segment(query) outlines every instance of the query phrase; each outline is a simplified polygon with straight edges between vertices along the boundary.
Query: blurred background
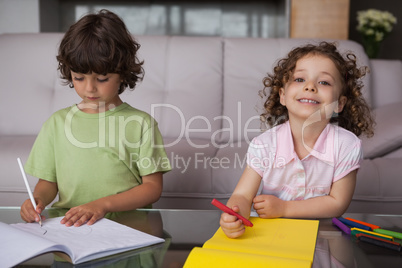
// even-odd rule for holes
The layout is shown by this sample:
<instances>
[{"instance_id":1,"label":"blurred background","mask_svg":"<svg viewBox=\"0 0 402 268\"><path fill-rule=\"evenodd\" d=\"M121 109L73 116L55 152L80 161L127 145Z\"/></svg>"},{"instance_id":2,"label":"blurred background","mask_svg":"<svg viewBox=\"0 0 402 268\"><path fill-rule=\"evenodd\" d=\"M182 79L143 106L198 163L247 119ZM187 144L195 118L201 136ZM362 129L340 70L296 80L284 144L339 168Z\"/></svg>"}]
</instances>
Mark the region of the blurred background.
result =
<instances>
[{"instance_id":1,"label":"blurred background","mask_svg":"<svg viewBox=\"0 0 402 268\"><path fill-rule=\"evenodd\" d=\"M89 0L0 0L0 33L12 33L65 32L70 25L87 13L106 8L118 14L124 20L133 35L173 35L206 36L271 38L314 38L349 39L362 43L362 36L356 29L358 11L372 8L391 12L398 20L392 31L381 44L381 48L378 58L387 59L402 59L402 21L402 1L398 0L290 0L240 1L232 0L210 1L193 0L181 1Z\"/></svg>"}]
</instances>

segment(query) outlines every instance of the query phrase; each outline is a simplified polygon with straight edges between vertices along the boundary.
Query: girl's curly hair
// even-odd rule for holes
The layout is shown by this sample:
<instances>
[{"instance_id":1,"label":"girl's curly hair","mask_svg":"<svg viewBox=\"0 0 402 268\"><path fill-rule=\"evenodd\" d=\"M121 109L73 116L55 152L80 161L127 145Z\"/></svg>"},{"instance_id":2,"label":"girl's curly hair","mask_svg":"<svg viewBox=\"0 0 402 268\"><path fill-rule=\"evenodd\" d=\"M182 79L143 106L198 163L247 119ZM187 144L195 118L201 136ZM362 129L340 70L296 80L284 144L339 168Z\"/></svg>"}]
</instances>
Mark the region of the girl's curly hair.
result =
<instances>
[{"instance_id":1,"label":"girl's curly hair","mask_svg":"<svg viewBox=\"0 0 402 268\"><path fill-rule=\"evenodd\" d=\"M368 71L367 67L358 68L356 62L356 56L352 53L347 53L344 57L338 52L335 43L322 42L317 45L310 44L296 48L289 52L286 58L281 59L274 68L274 74L269 74L263 79L264 89L260 91L260 96L265 99L268 94L268 96L264 104L264 111L261 115L261 121L271 127L289 120L287 108L280 103L280 99L279 92L291 78L296 65L297 61L307 55L321 55L327 57L333 61L340 74L343 79L343 87L341 95L345 96L347 100L342 112L330 119L330 123L335 123L359 136L364 132L368 138L374 134L373 128L375 123L368 105L362 95L361 90L363 86L361 79Z\"/></svg>"},{"instance_id":2,"label":"girl's curly hair","mask_svg":"<svg viewBox=\"0 0 402 268\"><path fill-rule=\"evenodd\" d=\"M138 81L142 80L144 72L142 67L143 63L139 61L136 54L140 46L132 37L122 20L115 14L107 10L101 10L96 14L90 14L85 16L70 27L64 36L60 44L57 58L58 62L58 70L60 70L61 76L71 88L73 87L71 73L71 71L86 74L93 72L99 74L115 73L119 74L122 80L118 93L120 94L124 91L126 87L133 89Z\"/></svg>"}]
</instances>

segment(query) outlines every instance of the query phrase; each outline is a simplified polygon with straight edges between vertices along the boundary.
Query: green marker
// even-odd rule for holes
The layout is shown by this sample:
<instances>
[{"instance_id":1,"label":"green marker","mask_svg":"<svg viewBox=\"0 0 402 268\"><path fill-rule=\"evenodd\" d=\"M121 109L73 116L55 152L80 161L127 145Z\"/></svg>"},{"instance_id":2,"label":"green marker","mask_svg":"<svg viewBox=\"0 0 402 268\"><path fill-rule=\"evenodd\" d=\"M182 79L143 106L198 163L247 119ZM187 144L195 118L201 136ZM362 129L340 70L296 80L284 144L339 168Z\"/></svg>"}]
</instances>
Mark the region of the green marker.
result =
<instances>
[{"instance_id":1,"label":"green marker","mask_svg":"<svg viewBox=\"0 0 402 268\"><path fill-rule=\"evenodd\" d=\"M402 233L397 232L393 231L386 230L378 228L379 229L374 229L373 231L377 233L378 233L391 236L395 238L402 239Z\"/></svg>"}]
</instances>

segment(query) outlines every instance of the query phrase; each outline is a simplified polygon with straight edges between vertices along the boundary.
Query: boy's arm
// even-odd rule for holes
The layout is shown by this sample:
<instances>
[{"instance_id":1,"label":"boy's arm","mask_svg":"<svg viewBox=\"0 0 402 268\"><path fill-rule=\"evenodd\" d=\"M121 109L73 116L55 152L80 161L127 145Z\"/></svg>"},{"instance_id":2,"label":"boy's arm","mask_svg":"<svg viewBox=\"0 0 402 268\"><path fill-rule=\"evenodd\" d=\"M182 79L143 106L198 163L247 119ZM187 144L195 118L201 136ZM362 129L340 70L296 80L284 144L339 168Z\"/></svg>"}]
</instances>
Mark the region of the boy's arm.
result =
<instances>
[{"instance_id":1,"label":"boy's arm","mask_svg":"<svg viewBox=\"0 0 402 268\"><path fill-rule=\"evenodd\" d=\"M43 208L52 202L56 196L58 192L58 190L57 183L48 181L41 179L40 178L35 188L33 194L34 198L38 200L42 200L44 206Z\"/></svg>"},{"instance_id":2,"label":"boy's arm","mask_svg":"<svg viewBox=\"0 0 402 268\"><path fill-rule=\"evenodd\" d=\"M127 211L132 210L146 206L155 202L160 198L163 187L162 173L159 172L148 175L142 177L143 183L124 192L101 198L83 205L71 208L66 214L61 223L70 226L79 226L85 223L90 225L94 223L98 220L104 217L106 213L111 212Z\"/></svg>"},{"instance_id":3,"label":"boy's arm","mask_svg":"<svg viewBox=\"0 0 402 268\"><path fill-rule=\"evenodd\" d=\"M357 170L354 170L341 179L333 183L329 195L317 197L299 201L284 201L272 195L261 195L254 198L254 207L261 218L266 218L282 217L293 218L328 218L341 216L347 209L352 199L355 187Z\"/></svg>"},{"instance_id":4,"label":"boy's arm","mask_svg":"<svg viewBox=\"0 0 402 268\"><path fill-rule=\"evenodd\" d=\"M21 217L24 221L29 222L39 221L39 217L37 214L41 214L45 207L53 201L57 194L58 190L57 183L48 181L41 179L40 178L35 187L33 194L35 201L37 205L37 208L33 208L31 201L28 199L22 204L20 213Z\"/></svg>"},{"instance_id":5,"label":"boy's arm","mask_svg":"<svg viewBox=\"0 0 402 268\"><path fill-rule=\"evenodd\" d=\"M110 212L127 211L135 209L144 207L157 201L158 201L161 195L163 187L163 176L161 172L148 175L142 177L142 184L121 193L100 199L105 203L106 212Z\"/></svg>"}]
</instances>

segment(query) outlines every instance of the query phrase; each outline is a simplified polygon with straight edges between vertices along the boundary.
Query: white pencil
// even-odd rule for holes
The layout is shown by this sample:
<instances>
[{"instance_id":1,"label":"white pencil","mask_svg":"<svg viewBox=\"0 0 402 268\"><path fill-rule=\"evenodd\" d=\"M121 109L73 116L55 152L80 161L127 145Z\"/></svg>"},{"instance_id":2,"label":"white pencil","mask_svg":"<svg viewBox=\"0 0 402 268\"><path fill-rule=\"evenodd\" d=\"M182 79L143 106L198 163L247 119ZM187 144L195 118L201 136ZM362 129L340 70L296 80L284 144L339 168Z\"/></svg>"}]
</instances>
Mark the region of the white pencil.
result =
<instances>
[{"instance_id":1,"label":"white pencil","mask_svg":"<svg viewBox=\"0 0 402 268\"><path fill-rule=\"evenodd\" d=\"M29 185L28 182L23 166L21 161L20 158L17 158L17 159L21 172L22 175L27 189L31 202L35 210L36 210L37 205L34 198ZM41 227L42 225L42 223L41 216L38 212L39 219L39 223Z\"/></svg>"}]
</instances>

